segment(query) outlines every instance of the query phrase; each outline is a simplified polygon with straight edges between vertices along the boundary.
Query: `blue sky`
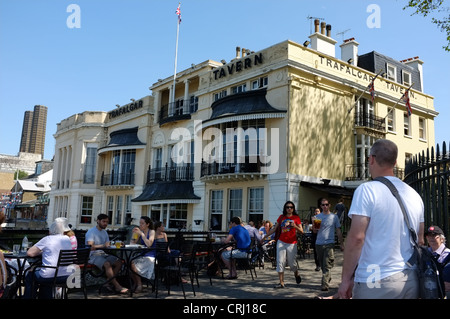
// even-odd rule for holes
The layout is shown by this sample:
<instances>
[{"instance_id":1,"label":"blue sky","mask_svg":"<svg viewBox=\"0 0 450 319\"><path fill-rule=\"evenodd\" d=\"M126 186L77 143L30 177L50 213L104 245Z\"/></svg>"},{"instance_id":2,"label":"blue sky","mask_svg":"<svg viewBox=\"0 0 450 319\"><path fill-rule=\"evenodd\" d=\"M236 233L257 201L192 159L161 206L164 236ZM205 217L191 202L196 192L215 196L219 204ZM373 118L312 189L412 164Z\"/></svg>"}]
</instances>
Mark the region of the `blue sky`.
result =
<instances>
[{"instance_id":1,"label":"blue sky","mask_svg":"<svg viewBox=\"0 0 450 319\"><path fill-rule=\"evenodd\" d=\"M118 104L123 105L129 103L131 98L137 99L150 94L149 87L160 78L173 76L177 18L175 12L178 0L0 0L0 154L18 155L24 112L39 104L48 106L46 144L44 158L51 159L54 154L56 124L71 115L85 111L110 111ZM323 18L325 22L332 25L332 36L340 45L344 39L354 37L360 44L358 53L363 54L374 50L397 60L418 56L424 61L424 92L435 97L434 105L439 114L435 121L436 143L450 142L450 134L447 126L450 119L450 53L442 50L446 37L431 21L431 17L412 16L412 9L402 10L408 0L313 0L182 0L181 4L182 22L180 26L178 57L178 71L209 59L217 61L234 59L236 46L257 51L288 39L302 44L310 36L311 22L308 16ZM73 3L80 8L80 28L69 28L67 21L75 12L67 9ZM378 7L377 11L370 10L372 3ZM368 19L379 24L370 26ZM340 57L338 46L335 54Z\"/></svg>"}]
</instances>

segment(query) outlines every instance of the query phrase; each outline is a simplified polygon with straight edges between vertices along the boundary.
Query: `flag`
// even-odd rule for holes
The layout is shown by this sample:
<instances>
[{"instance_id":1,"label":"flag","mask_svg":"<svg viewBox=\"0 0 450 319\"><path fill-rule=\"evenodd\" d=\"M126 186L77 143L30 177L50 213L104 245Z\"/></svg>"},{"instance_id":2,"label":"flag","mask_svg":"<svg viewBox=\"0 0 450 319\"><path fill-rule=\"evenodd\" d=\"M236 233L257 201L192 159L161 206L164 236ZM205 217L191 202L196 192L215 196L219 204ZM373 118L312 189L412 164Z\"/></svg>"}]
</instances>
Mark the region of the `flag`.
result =
<instances>
[{"instance_id":1,"label":"flag","mask_svg":"<svg viewBox=\"0 0 450 319\"><path fill-rule=\"evenodd\" d=\"M410 103L409 94L408 95L409 90L409 88L403 95L401 99L405 102L406 109L409 117L410 115L411 117L412 111Z\"/></svg>"},{"instance_id":2,"label":"flag","mask_svg":"<svg viewBox=\"0 0 450 319\"><path fill-rule=\"evenodd\" d=\"M181 21L181 14L180 7L181 3L180 2L177 8L176 13L178 17L178 22L180 25Z\"/></svg>"},{"instance_id":3,"label":"flag","mask_svg":"<svg viewBox=\"0 0 450 319\"><path fill-rule=\"evenodd\" d=\"M371 96L372 102L373 104L375 96L374 83L374 78L369 85L369 91Z\"/></svg>"}]
</instances>

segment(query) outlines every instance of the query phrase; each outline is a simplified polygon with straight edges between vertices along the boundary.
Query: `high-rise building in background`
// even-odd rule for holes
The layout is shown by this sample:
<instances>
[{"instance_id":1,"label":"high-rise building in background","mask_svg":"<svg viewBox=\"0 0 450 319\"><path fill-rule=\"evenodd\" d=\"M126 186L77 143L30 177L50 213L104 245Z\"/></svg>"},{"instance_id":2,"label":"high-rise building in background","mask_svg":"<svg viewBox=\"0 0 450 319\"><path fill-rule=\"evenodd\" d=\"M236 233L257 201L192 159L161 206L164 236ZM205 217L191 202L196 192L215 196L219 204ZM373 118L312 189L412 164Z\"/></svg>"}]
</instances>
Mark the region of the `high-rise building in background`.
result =
<instances>
[{"instance_id":1,"label":"high-rise building in background","mask_svg":"<svg viewBox=\"0 0 450 319\"><path fill-rule=\"evenodd\" d=\"M24 117L21 140L20 147L20 152L32 153L37 154L41 154L43 159L44 154L45 140L46 129L47 113L47 106L37 105L34 107L34 111L25 111Z\"/></svg>"}]
</instances>

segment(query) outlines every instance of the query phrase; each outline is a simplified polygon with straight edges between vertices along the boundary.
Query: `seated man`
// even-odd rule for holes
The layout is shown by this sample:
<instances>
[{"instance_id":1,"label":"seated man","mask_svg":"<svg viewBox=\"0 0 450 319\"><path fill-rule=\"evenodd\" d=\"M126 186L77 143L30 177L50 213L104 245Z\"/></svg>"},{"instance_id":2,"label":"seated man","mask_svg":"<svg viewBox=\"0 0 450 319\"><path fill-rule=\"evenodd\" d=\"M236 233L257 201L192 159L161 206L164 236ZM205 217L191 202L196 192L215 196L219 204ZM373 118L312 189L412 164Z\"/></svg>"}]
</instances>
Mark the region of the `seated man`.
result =
<instances>
[{"instance_id":1,"label":"seated man","mask_svg":"<svg viewBox=\"0 0 450 319\"><path fill-rule=\"evenodd\" d=\"M238 217L233 217L230 222L231 228L229 234L222 242L226 244L230 243L233 239L236 243L236 248L232 250L231 247L222 253L221 257L225 265L230 271L229 275L225 278L230 279L237 279L236 265L234 259L243 258L247 258L247 254L251 241L249 233L241 224L241 219ZM234 258L232 262L230 261L231 257Z\"/></svg>"},{"instance_id":2,"label":"seated man","mask_svg":"<svg viewBox=\"0 0 450 319\"><path fill-rule=\"evenodd\" d=\"M122 265L121 260L114 256L106 254L101 248L105 248L110 246L109 236L106 230L109 220L108 216L105 214L100 214L97 218L97 225L86 232L85 239L86 245L91 246L91 251L89 263L94 265L101 269L104 268L107 279L113 284L114 288L117 293L126 294L128 290L120 285L118 281L114 278L120 270Z\"/></svg>"}]
</instances>

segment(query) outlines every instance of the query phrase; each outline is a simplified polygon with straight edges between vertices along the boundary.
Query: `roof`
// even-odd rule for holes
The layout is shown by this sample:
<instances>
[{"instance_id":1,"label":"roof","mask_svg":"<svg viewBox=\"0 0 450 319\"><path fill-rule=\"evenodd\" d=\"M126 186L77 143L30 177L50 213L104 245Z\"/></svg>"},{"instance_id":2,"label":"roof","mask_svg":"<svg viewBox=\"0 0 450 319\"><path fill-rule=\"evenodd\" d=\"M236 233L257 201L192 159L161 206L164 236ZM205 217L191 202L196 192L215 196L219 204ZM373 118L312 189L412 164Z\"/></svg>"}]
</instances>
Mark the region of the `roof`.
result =
<instances>
[{"instance_id":1,"label":"roof","mask_svg":"<svg viewBox=\"0 0 450 319\"><path fill-rule=\"evenodd\" d=\"M132 198L132 202L150 202L162 201L166 203L172 202L183 203L191 203L193 199L196 202L201 199L201 198L194 194L193 186L191 181L178 181L176 182L157 182L146 185L141 195L133 199Z\"/></svg>"}]
</instances>

